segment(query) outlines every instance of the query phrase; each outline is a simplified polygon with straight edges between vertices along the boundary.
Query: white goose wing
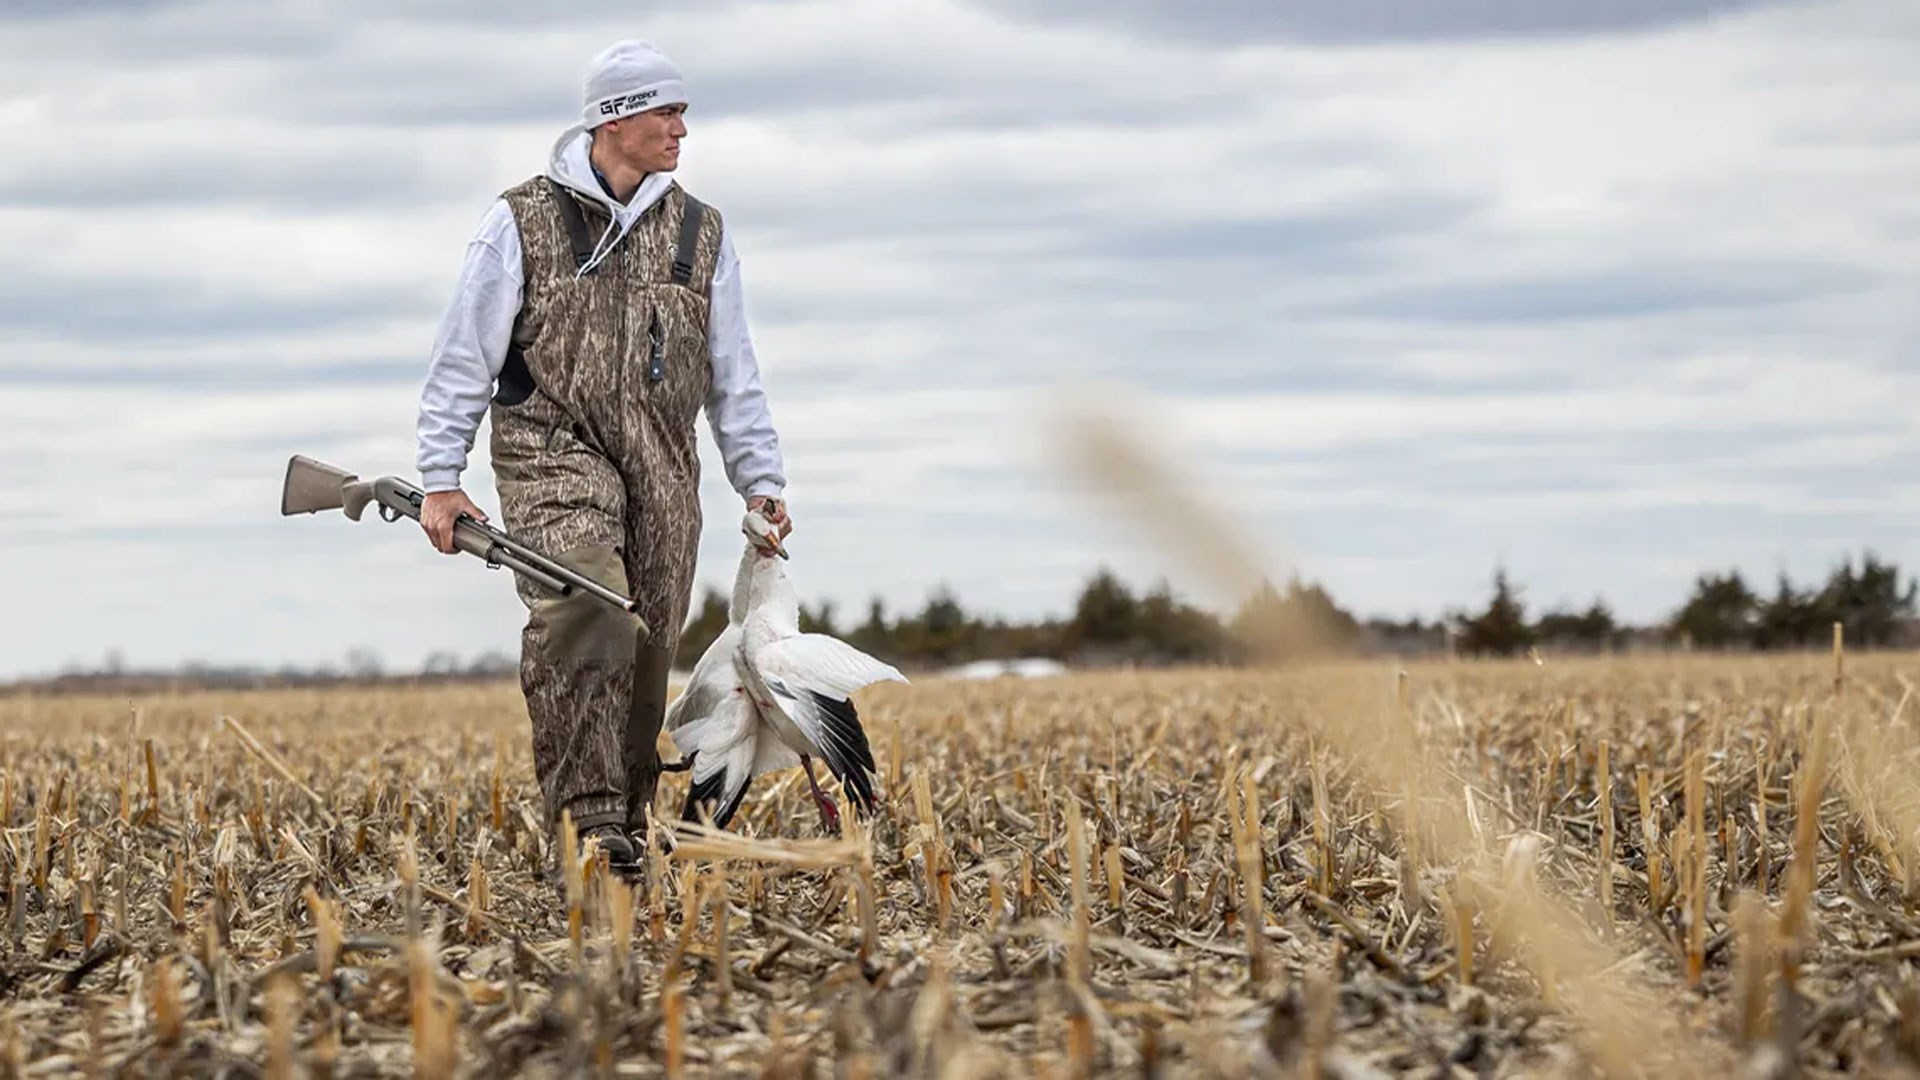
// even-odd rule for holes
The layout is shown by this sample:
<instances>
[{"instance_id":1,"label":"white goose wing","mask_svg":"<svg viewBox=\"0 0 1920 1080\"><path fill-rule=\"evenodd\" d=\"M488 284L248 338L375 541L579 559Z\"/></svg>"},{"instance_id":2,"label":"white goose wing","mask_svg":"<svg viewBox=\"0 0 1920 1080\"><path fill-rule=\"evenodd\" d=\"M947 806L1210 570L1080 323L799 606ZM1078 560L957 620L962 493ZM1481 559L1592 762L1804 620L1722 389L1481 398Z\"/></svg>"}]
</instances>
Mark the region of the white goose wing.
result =
<instances>
[{"instance_id":1,"label":"white goose wing","mask_svg":"<svg viewBox=\"0 0 1920 1080\"><path fill-rule=\"evenodd\" d=\"M724 699L742 688L742 681L735 661L741 634L739 626L730 625L722 632L697 661L686 685L667 711L663 725L664 730L671 732L694 720L711 714Z\"/></svg>"},{"instance_id":2,"label":"white goose wing","mask_svg":"<svg viewBox=\"0 0 1920 1080\"><path fill-rule=\"evenodd\" d=\"M850 799L871 815L876 804L870 774L876 771L871 748L851 698L852 692L880 681L908 682L898 670L828 635L802 634L778 639L747 651L746 659L779 708L842 783Z\"/></svg>"},{"instance_id":3,"label":"white goose wing","mask_svg":"<svg viewBox=\"0 0 1920 1080\"><path fill-rule=\"evenodd\" d=\"M803 633L777 639L750 650L748 659L763 676L776 675L790 685L843 699L860 689L881 681L908 682L896 668L826 634Z\"/></svg>"},{"instance_id":4,"label":"white goose wing","mask_svg":"<svg viewBox=\"0 0 1920 1080\"><path fill-rule=\"evenodd\" d=\"M674 732L674 740L684 756L692 756L691 783L681 814L683 819L698 820L701 804L710 804L714 827L724 827L739 806L752 779L762 725L757 711L744 691L725 696L709 714L692 719Z\"/></svg>"},{"instance_id":5,"label":"white goose wing","mask_svg":"<svg viewBox=\"0 0 1920 1080\"><path fill-rule=\"evenodd\" d=\"M667 717L670 734L683 759L692 759L689 791L681 817L698 821L701 803L710 804L714 826L724 828L737 810L753 777L800 765L799 755L787 746L754 705L746 687L739 654L727 637L739 638L738 628L731 628L703 655L687 688L676 702L676 712Z\"/></svg>"}]
</instances>

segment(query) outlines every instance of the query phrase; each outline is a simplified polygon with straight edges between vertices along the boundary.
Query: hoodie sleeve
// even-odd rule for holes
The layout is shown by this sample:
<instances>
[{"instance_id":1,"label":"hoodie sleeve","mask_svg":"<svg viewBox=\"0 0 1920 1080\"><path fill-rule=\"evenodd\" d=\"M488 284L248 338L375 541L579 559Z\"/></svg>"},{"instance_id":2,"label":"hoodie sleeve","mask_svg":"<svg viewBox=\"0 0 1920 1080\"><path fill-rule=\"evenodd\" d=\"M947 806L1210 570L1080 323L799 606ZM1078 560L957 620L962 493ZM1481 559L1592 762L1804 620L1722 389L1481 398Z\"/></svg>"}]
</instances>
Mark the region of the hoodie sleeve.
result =
<instances>
[{"instance_id":1,"label":"hoodie sleeve","mask_svg":"<svg viewBox=\"0 0 1920 1080\"><path fill-rule=\"evenodd\" d=\"M456 489L505 359L522 298L521 247L513 215L505 200L496 200L469 243L452 302L443 315L429 359L417 420L417 462L425 492Z\"/></svg>"},{"instance_id":2,"label":"hoodie sleeve","mask_svg":"<svg viewBox=\"0 0 1920 1080\"><path fill-rule=\"evenodd\" d=\"M723 227L719 254L712 284L709 337L712 371L712 388L707 403L708 418L731 486L743 497L781 495L786 484L780 444L772 422L746 320L738 258Z\"/></svg>"}]
</instances>

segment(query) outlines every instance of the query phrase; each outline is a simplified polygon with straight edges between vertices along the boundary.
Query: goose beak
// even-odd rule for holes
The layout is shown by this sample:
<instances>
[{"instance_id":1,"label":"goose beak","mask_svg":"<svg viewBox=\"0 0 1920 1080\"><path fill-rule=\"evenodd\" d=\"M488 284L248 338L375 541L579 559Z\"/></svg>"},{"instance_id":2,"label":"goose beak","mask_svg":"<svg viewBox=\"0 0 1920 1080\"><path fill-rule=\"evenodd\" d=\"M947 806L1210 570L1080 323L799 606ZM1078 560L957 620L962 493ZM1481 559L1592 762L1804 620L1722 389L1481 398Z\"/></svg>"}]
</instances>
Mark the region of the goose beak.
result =
<instances>
[{"instance_id":1,"label":"goose beak","mask_svg":"<svg viewBox=\"0 0 1920 1080\"><path fill-rule=\"evenodd\" d=\"M754 547L764 554L777 555L784 560L790 557L782 545L777 527L757 511L749 510L742 524L742 530Z\"/></svg>"},{"instance_id":2,"label":"goose beak","mask_svg":"<svg viewBox=\"0 0 1920 1080\"><path fill-rule=\"evenodd\" d=\"M780 541L777 531L770 530L763 533L748 529L747 533L749 540L757 550L766 555L776 555L783 559L791 558Z\"/></svg>"}]
</instances>

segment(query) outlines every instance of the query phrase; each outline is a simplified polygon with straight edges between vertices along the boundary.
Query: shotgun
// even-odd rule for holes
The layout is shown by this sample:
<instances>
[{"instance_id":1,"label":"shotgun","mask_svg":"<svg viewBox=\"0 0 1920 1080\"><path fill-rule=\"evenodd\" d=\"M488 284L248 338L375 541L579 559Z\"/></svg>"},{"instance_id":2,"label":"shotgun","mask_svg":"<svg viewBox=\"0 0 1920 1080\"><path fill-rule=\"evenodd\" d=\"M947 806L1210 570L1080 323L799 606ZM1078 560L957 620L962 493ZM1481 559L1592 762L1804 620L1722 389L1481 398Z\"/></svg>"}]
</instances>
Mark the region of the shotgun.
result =
<instances>
[{"instance_id":1,"label":"shotgun","mask_svg":"<svg viewBox=\"0 0 1920 1080\"><path fill-rule=\"evenodd\" d=\"M291 456L283 485L281 511L284 516L338 509L357 522L368 504L377 505L380 518L391 523L404 516L418 522L425 495L419 487L392 475L368 480L303 455ZM637 601L614 591L514 539L490 525L463 513L456 521L453 536L456 549L481 558L491 570L505 567L566 597L580 590L639 618ZM649 633L642 618L639 633Z\"/></svg>"}]
</instances>

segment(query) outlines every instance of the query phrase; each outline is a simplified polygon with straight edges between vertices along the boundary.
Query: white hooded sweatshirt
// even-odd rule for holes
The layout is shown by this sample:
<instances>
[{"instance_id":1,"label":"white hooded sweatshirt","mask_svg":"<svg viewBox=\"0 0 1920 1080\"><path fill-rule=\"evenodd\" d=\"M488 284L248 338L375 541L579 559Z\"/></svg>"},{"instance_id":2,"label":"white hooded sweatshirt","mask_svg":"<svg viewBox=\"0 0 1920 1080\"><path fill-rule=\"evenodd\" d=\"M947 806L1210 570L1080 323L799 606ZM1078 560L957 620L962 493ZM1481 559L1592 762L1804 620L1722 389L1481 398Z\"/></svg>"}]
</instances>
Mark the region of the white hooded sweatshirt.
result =
<instances>
[{"instance_id":1,"label":"white hooded sweatshirt","mask_svg":"<svg viewBox=\"0 0 1920 1080\"><path fill-rule=\"evenodd\" d=\"M426 492L456 489L504 363L523 294L521 241L508 203L496 199L468 246L453 301L443 318L431 353L417 423L417 463ZM780 446L771 419L747 325L738 259L723 228L708 314L712 385L705 409L731 485L742 497L782 494L785 484ZM614 249L635 221L666 192L673 178L665 173L648 174L625 206L613 201L601 187L588 158L592 135L581 125L574 125L554 143L546 173L553 180L608 209L612 220L597 242L591 266Z\"/></svg>"}]
</instances>

